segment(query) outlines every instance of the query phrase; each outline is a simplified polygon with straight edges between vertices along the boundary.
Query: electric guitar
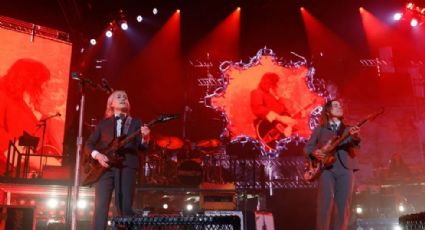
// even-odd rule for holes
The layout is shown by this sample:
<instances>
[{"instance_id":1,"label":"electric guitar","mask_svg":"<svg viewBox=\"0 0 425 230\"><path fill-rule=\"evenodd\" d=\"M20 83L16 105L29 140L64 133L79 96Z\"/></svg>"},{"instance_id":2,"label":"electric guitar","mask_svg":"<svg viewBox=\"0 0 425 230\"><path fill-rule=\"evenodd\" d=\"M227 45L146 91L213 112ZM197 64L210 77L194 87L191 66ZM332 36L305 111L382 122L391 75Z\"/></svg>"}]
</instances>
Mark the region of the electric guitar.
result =
<instances>
[{"instance_id":1,"label":"electric guitar","mask_svg":"<svg viewBox=\"0 0 425 230\"><path fill-rule=\"evenodd\" d=\"M291 136L296 125L297 124L285 124L281 122L277 121L270 122L264 119L262 119L257 123L255 127L258 139L265 145L268 149L275 150L276 148L277 141L285 137ZM295 119L299 119L302 115L302 111L306 110L316 102L316 99L314 101L305 106L292 115L291 117Z\"/></svg>"},{"instance_id":2,"label":"electric guitar","mask_svg":"<svg viewBox=\"0 0 425 230\"><path fill-rule=\"evenodd\" d=\"M325 155L324 159L320 161L316 159L312 159L308 157L307 158L305 163L304 174L303 176L306 181L313 181L318 178L323 170L328 167L332 165L336 160L335 152L338 145L350 136L349 132L346 132L340 136L335 136L325 145L320 149ZM375 112L370 114L364 119L357 123L357 127L361 127L369 121L375 120L374 119L385 111L382 107L381 109Z\"/></svg>"},{"instance_id":3,"label":"electric guitar","mask_svg":"<svg viewBox=\"0 0 425 230\"><path fill-rule=\"evenodd\" d=\"M132 133L126 136L125 135L115 139L104 149L98 151L107 156L109 160L108 163L111 166L120 166L125 157L119 153L120 149L136 137L140 135L140 128ZM85 186L90 185L98 181L99 179L108 168L103 167L98 161L88 156L88 161L87 159L83 167L83 176L81 185ZM178 117L175 115L160 115L159 117L151 121L145 125L150 128L156 124L161 123L172 120Z\"/></svg>"}]
</instances>

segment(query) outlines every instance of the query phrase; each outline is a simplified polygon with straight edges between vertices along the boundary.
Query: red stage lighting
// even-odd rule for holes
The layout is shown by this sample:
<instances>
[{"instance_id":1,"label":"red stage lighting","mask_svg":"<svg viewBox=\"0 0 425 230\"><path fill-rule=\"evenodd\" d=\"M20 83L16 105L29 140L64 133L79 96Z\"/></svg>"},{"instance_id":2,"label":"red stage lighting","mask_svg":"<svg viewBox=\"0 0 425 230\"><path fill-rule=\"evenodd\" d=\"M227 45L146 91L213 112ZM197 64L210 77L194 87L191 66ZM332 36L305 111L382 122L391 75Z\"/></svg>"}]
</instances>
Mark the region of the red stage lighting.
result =
<instances>
[{"instance_id":1,"label":"red stage lighting","mask_svg":"<svg viewBox=\"0 0 425 230\"><path fill-rule=\"evenodd\" d=\"M113 34L111 30L107 30L105 34L105 36L109 38L113 36Z\"/></svg>"},{"instance_id":2,"label":"red stage lighting","mask_svg":"<svg viewBox=\"0 0 425 230\"><path fill-rule=\"evenodd\" d=\"M122 30L127 30L128 29L128 25L127 21L123 20L122 22L121 20L120 26Z\"/></svg>"},{"instance_id":3,"label":"red stage lighting","mask_svg":"<svg viewBox=\"0 0 425 230\"><path fill-rule=\"evenodd\" d=\"M410 21L410 25L413 27L416 27L418 24L418 20L414 18Z\"/></svg>"},{"instance_id":4,"label":"red stage lighting","mask_svg":"<svg viewBox=\"0 0 425 230\"><path fill-rule=\"evenodd\" d=\"M393 15L393 19L396 21L398 21L402 19L403 14L399 12L398 12Z\"/></svg>"}]
</instances>

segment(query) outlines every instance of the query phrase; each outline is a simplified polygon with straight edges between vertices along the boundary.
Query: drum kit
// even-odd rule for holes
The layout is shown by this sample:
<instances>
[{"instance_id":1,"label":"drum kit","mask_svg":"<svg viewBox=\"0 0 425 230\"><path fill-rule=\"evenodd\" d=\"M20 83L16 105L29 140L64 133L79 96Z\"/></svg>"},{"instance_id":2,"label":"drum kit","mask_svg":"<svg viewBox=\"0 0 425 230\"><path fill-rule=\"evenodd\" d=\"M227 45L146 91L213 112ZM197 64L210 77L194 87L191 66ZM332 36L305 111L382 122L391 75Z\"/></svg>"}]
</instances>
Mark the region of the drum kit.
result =
<instances>
[{"instance_id":1,"label":"drum kit","mask_svg":"<svg viewBox=\"0 0 425 230\"><path fill-rule=\"evenodd\" d=\"M246 175L253 172L248 166L255 167L253 163L244 163L257 159L264 154L256 141L245 138L225 143L217 139L206 139L195 142L188 140L183 140L177 137L171 136L156 137L155 144L151 151L145 155L145 159L143 163L143 170L142 183L150 185L159 185L198 186L201 182L216 183L222 183L233 182L236 180L246 180Z\"/></svg>"},{"instance_id":2,"label":"drum kit","mask_svg":"<svg viewBox=\"0 0 425 230\"><path fill-rule=\"evenodd\" d=\"M221 150L221 141L217 139L206 139L195 142L188 140L183 140L177 137L171 136L164 136L156 139L153 150L146 155L143 170L143 181L148 184L159 185L173 185L196 186L203 182L223 182L221 175L221 169L219 161L213 160L223 154Z\"/></svg>"}]
</instances>

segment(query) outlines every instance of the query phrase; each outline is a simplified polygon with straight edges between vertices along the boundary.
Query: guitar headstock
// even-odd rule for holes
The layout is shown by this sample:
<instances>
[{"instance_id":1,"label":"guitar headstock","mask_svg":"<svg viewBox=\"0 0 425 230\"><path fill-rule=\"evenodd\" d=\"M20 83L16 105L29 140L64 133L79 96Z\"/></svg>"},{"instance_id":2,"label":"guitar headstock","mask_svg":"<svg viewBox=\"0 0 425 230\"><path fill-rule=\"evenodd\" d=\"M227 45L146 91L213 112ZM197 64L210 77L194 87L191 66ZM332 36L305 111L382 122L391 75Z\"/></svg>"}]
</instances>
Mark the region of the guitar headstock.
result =
<instances>
[{"instance_id":1,"label":"guitar headstock","mask_svg":"<svg viewBox=\"0 0 425 230\"><path fill-rule=\"evenodd\" d=\"M367 119L370 121L373 121L377 116L381 115L384 111L384 107L381 108L377 111L368 115Z\"/></svg>"},{"instance_id":2,"label":"guitar headstock","mask_svg":"<svg viewBox=\"0 0 425 230\"><path fill-rule=\"evenodd\" d=\"M156 120L159 122L165 122L171 120L177 119L178 115L176 114L161 114Z\"/></svg>"},{"instance_id":3,"label":"guitar headstock","mask_svg":"<svg viewBox=\"0 0 425 230\"><path fill-rule=\"evenodd\" d=\"M153 126L154 124L161 123L176 119L178 118L178 115L174 114L162 114L160 115L155 119L148 123L147 126Z\"/></svg>"}]
</instances>

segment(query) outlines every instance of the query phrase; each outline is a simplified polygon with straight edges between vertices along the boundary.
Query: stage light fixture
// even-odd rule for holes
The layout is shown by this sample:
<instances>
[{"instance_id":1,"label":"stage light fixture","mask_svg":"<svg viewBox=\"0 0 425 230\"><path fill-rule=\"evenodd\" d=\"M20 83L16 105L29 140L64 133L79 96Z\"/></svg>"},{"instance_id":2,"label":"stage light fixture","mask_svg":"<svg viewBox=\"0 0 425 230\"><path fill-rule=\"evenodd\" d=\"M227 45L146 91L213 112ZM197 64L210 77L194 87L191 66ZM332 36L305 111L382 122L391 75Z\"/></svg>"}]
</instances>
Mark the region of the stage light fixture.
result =
<instances>
[{"instance_id":1,"label":"stage light fixture","mask_svg":"<svg viewBox=\"0 0 425 230\"><path fill-rule=\"evenodd\" d=\"M152 11L154 15L157 15L158 13L158 9L157 8L153 8L153 11Z\"/></svg>"},{"instance_id":2,"label":"stage light fixture","mask_svg":"<svg viewBox=\"0 0 425 230\"><path fill-rule=\"evenodd\" d=\"M416 5L415 3L410 2L408 3L407 3L403 11L404 12L398 12L393 15L393 19L396 21L405 21L407 25L408 22L412 28L413 27L414 27L422 25L425 21L425 7Z\"/></svg>"},{"instance_id":3,"label":"stage light fixture","mask_svg":"<svg viewBox=\"0 0 425 230\"><path fill-rule=\"evenodd\" d=\"M47 200L47 206L52 209L54 209L58 206L59 202L56 198L49 198L51 199Z\"/></svg>"},{"instance_id":4,"label":"stage light fixture","mask_svg":"<svg viewBox=\"0 0 425 230\"><path fill-rule=\"evenodd\" d=\"M418 24L418 20L414 18L410 21L410 25L413 27L416 27Z\"/></svg>"},{"instance_id":5,"label":"stage light fixture","mask_svg":"<svg viewBox=\"0 0 425 230\"><path fill-rule=\"evenodd\" d=\"M128 28L128 24L126 20L121 20L120 25L121 29L123 30L127 30Z\"/></svg>"},{"instance_id":6,"label":"stage light fixture","mask_svg":"<svg viewBox=\"0 0 425 230\"><path fill-rule=\"evenodd\" d=\"M139 22L139 23L143 21L143 17L140 15L139 14L136 18L137 22Z\"/></svg>"},{"instance_id":7,"label":"stage light fixture","mask_svg":"<svg viewBox=\"0 0 425 230\"><path fill-rule=\"evenodd\" d=\"M405 211L405 208L403 204L400 204L398 207L398 211L401 212L401 213Z\"/></svg>"},{"instance_id":8,"label":"stage light fixture","mask_svg":"<svg viewBox=\"0 0 425 230\"><path fill-rule=\"evenodd\" d=\"M180 13L180 9L177 9L176 12L179 13Z\"/></svg>"},{"instance_id":9,"label":"stage light fixture","mask_svg":"<svg viewBox=\"0 0 425 230\"><path fill-rule=\"evenodd\" d=\"M87 206L87 201L85 200L78 200L77 205L78 208L81 209L85 209Z\"/></svg>"},{"instance_id":10,"label":"stage light fixture","mask_svg":"<svg viewBox=\"0 0 425 230\"><path fill-rule=\"evenodd\" d=\"M398 21L402 19L403 14L399 12L398 12L393 15L393 19L396 21Z\"/></svg>"},{"instance_id":11,"label":"stage light fixture","mask_svg":"<svg viewBox=\"0 0 425 230\"><path fill-rule=\"evenodd\" d=\"M363 211L362 207L358 207L360 206L356 207L356 213L358 214L362 214L363 212Z\"/></svg>"},{"instance_id":12,"label":"stage light fixture","mask_svg":"<svg viewBox=\"0 0 425 230\"><path fill-rule=\"evenodd\" d=\"M95 44L96 46L97 41L96 43L96 39L92 39L94 38L90 39L90 44L94 46Z\"/></svg>"},{"instance_id":13,"label":"stage light fixture","mask_svg":"<svg viewBox=\"0 0 425 230\"><path fill-rule=\"evenodd\" d=\"M186 207L187 212L188 211L192 211L193 209L193 205L191 204L187 204Z\"/></svg>"},{"instance_id":14,"label":"stage light fixture","mask_svg":"<svg viewBox=\"0 0 425 230\"><path fill-rule=\"evenodd\" d=\"M168 207L169 207L167 203L164 203L162 207L164 208L162 209L168 209Z\"/></svg>"},{"instance_id":15,"label":"stage light fixture","mask_svg":"<svg viewBox=\"0 0 425 230\"><path fill-rule=\"evenodd\" d=\"M111 38L113 35L112 30L110 29L108 29L105 34L106 37Z\"/></svg>"}]
</instances>

